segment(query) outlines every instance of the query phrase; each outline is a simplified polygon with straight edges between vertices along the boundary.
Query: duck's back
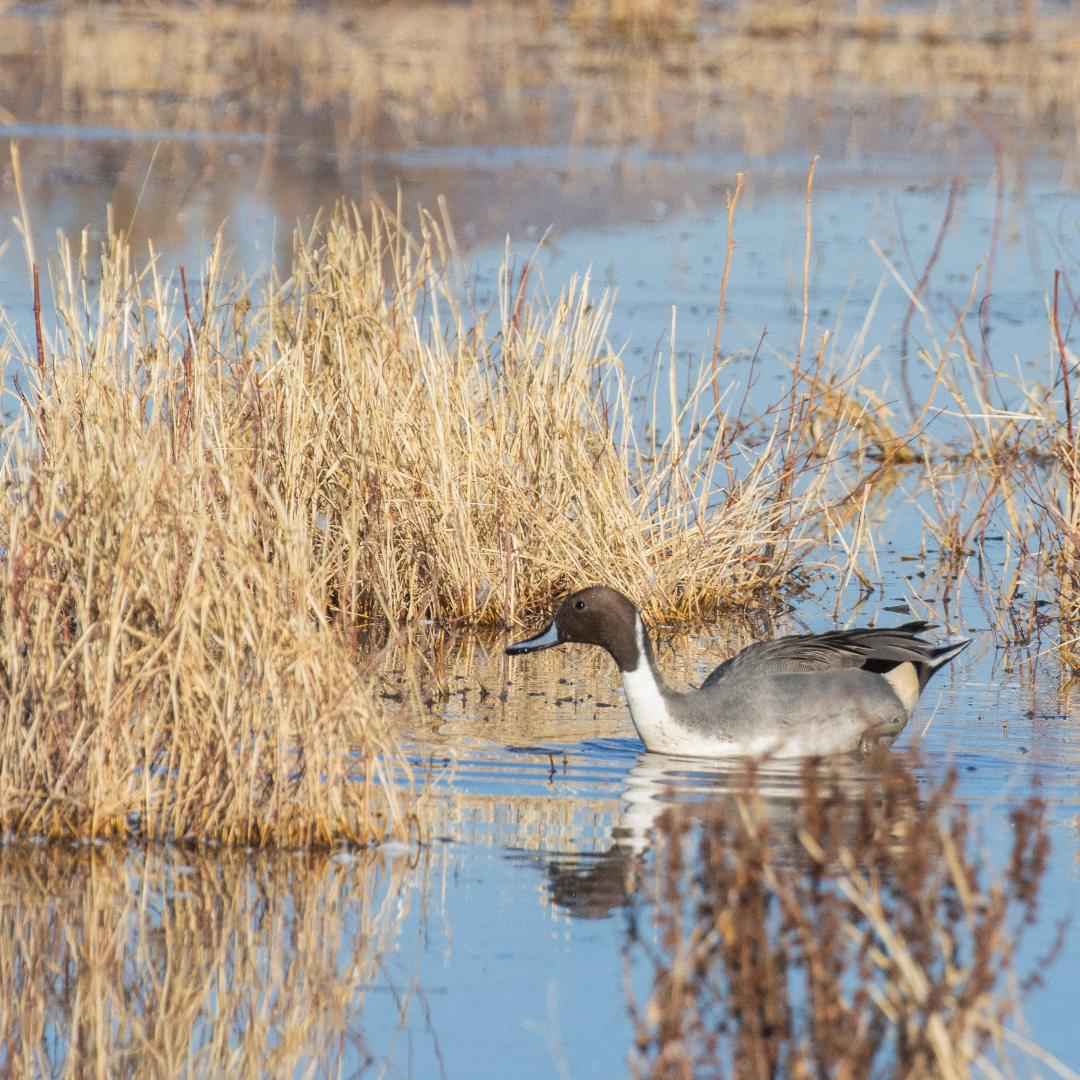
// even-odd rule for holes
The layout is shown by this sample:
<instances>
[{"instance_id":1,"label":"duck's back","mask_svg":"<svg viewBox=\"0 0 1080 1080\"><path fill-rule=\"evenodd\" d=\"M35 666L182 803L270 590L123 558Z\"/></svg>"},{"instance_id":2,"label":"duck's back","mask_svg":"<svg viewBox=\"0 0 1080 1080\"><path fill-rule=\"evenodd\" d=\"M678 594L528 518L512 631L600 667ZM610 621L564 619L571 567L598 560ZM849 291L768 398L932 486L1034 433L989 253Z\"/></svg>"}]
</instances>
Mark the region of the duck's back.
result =
<instances>
[{"instance_id":1,"label":"duck's back","mask_svg":"<svg viewBox=\"0 0 1080 1080\"><path fill-rule=\"evenodd\" d=\"M934 672L969 644L963 639L940 645L916 637L934 624L918 621L891 628L863 628L781 638L752 644L716 668L697 691L682 696L676 709L684 726L702 740L727 742L740 753L825 754L858 745L863 738L893 737L904 727L924 686Z\"/></svg>"},{"instance_id":2,"label":"duck's back","mask_svg":"<svg viewBox=\"0 0 1080 1080\"><path fill-rule=\"evenodd\" d=\"M847 668L877 670L904 663L932 664L938 655L949 649L919 639L917 635L935 624L916 620L893 628L860 628L827 632L822 634L795 635L751 644L717 667L702 683L703 691L724 679L744 679L763 674L802 674Z\"/></svg>"}]
</instances>

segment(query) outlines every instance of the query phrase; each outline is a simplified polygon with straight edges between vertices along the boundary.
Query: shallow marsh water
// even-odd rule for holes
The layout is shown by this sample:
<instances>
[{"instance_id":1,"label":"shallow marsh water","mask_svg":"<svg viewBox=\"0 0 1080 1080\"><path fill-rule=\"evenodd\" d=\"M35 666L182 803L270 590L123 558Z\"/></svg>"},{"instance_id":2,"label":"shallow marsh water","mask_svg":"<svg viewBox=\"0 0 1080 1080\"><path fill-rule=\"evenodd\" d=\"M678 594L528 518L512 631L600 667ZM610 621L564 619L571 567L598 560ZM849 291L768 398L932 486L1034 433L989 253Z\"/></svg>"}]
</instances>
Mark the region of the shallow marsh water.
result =
<instances>
[{"instance_id":1,"label":"shallow marsh water","mask_svg":"<svg viewBox=\"0 0 1080 1080\"><path fill-rule=\"evenodd\" d=\"M703 811L738 781L730 770L712 763L673 760L644 752L628 719L613 663L586 647L567 647L505 663L497 643L462 645L458 685L501 687L506 695L433 704L416 749L420 756L445 770L437 785L444 834L472 852L487 844L493 854L478 857L477 876L513 877L528 867L538 888L537 901L564 922L563 938L582 962L575 975L564 973L556 929L544 964L529 981L534 1002L543 993L545 969L553 982L553 993L576 999L582 981L608 986L611 1026L595 1025L596 1002L583 1014L560 1004L559 1037L581 1049L570 1058L572 1075L619 1075L628 1042L618 1000L620 939L626 928L625 852L648 850L658 814L671 801L695 804ZM955 766L959 773L958 795L973 811L982 850L994 866L1003 866L1012 840L1008 811L1029 793L1034 780L1050 806L1052 856L1044 887L1039 925L1017 961L1021 971L1049 949L1059 919L1080 916L1080 735L1075 722L1080 690L1066 683L1052 656L998 649L976 589L962 589L948 612L950 624L969 628L974 644L931 684L894 752L919 744L928 780ZM1080 963L1080 943L1070 932L1062 952L1024 1007L1034 1039L1075 1069L1080 1062L1072 996ZM673 638L659 634L659 660L674 687L687 689L756 631L728 625ZM884 590L852 616L849 602L839 621L886 624L910 617L887 609L910 601L917 617L934 617L934 604L920 608L908 583L914 568L899 558L917 550L900 544L881 556ZM832 594L826 589L820 599L805 598L776 630L822 630L834 626ZM797 771L779 769L762 779L771 815L783 824L798 792ZM535 1017L535 1012L520 1011L519 1022Z\"/></svg>"},{"instance_id":2,"label":"shallow marsh water","mask_svg":"<svg viewBox=\"0 0 1080 1080\"><path fill-rule=\"evenodd\" d=\"M379 1075L386 1061L394 1074L430 1077L623 1076L634 1033L625 1002L628 931L626 852L647 855L656 813L670 800L709 806L729 779L705 764L665 761L644 753L628 719L609 660L571 649L505 662L499 641L467 641L448 662L449 702L398 710L418 768L434 775L426 843L365 853L223 853L215 850L6 848L0 855L0 905L10 962L3 965L11 1046L37 1046L40 1072L69 1068L87 1045L111 1045L109 1070L133 1075L222 1074L245 1062L255 1074ZM1075 1019L1080 909L1080 692L1064 683L1047 640L1031 647L1035 659L999 647L990 631L997 617L985 596L966 584L941 610L942 587L922 588L923 598L952 626L976 628L975 644L935 680L897 748L919 738L928 772L958 766L960 797L974 810L987 859L1000 868L1012 842L1008 814L1037 777L1050 807L1052 851L1038 923L1016 965L1022 973L1050 947L1058 919L1073 920L1062 952L1025 1005L1031 1038L1076 1070L1080 1065ZM715 215L562 236L546 272L549 280L575 269L575 254L635 278L627 291L643 299L617 308L612 332L640 335L673 299L679 303L680 331L698 354L714 317L705 300L721 246L722 218ZM902 488L879 510L874 529L885 589L861 604L849 582L838 622L902 620L887 608L908 602L916 618L926 616L907 584L934 565L898 560L920 555L926 542ZM1016 289L996 307L1017 317L995 321L995 343L1006 338L1036 364L1048 364L1041 286L1020 252L997 280ZM734 625L660 644L661 663L676 685L687 686L765 626ZM769 265L768 252L799 250L798 208L761 199L739 220L740 259ZM790 274L784 287L733 281L731 308L774 317L788 345L795 323ZM832 312L843 298L862 225L857 224L816 267L815 302ZM838 547L835 574L772 630L831 627L845 560ZM890 193L859 188L820 192L819 213L828 219L830 198L869 214ZM905 194L935 229L945 189ZM651 988L649 963L630 949L633 996L645 1001ZM781 816L794 798L794 779L770 779L771 802ZM885 322L895 328L907 311L901 291L888 283ZM752 337L731 318L731 348ZM386 693L398 690L392 670L386 672ZM684 228L707 221L710 235Z\"/></svg>"},{"instance_id":3,"label":"shallow marsh water","mask_svg":"<svg viewBox=\"0 0 1080 1080\"><path fill-rule=\"evenodd\" d=\"M430 663L438 632L429 627L389 655L378 676L387 707L398 715L414 766L432 782L420 814L423 840L366 851L231 851L205 846L7 846L0 849L0 1020L10 1048L36 1048L40 1072L63 1071L101 1047L112 1075L308 1075L406 1075L422 1077L623 1076L634 1036L626 995L643 1004L652 989L652 964L630 933L652 925L651 879L658 813L675 802L706 816L738 779L724 766L647 754L630 725L612 662L597 649L566 647L510 661L502 654L502 637L442 639L449 697L439 700ZM869 598L844 590L841 619L885 623L911 617L887 609L904 605L969 630L974 644L934 680L894 752L919 741L927 784L955 765L959 797L972 811L982 857L1000 873L1012 846L1010 810L1027 796L1035 779L1048 804L1051 848L1039 915L1015 964L1023 976L1050 947L1060 919L1080 919L1080 689L1065 683L1052 655L998 647L985 597L969 581L945 603L933 552L923 561L911 519L880 539L881 591ZM1074 1069L1080 1064L1074 1019L1080 937L1070 928L1062 951L1025 1003L1028 1036ZM731 651L768 630L737 619L688 634L657 627L659 662L676 688L694 684ZM772 628L775 633L832 627L840 567L814 594L802 597ZM768 770L761 783L768 814L780 834L791 826L799 775L791 767ZM856 766L848 781L867 782Z\"/></svg>"},{"instance_id":4,"label":"shallow marsh water","mask_svg":"<svg viewBox=\"0 0 1080 1080\"><path fill-rule=\"evenodd\" d=\"M417 769L433 776L424 843L365 852L228 852L212 849L3 847L0 865L0 1071L33 1059L40 1073L80 1072L85 1047L96 1047L103 1072L136 1075L219 1074L247 1067L253 1075L366 1074L463 1077L624 1076L633 1033L625 1002L626 853L646 853L656 813L671 800L708 806L732 779L722 769L645 754L627 716L611 662L594 651L565 649L507 662L499 641L464 639L447 646L449 700L393 702ZM773 400L801 333L806 169L817 144L791 119L782 138L713 144L569 145L557 125L547 145L430 137L342 144L329 121L307 132L153 131L69 124L26 120L8 131L19 139L39 259L58 229L101 241L107 202L141 242L151 236L167 267L199 265L201 249L224 218L237 267L256 275L291 248L291 226L340 196L389 198L400 182L405 206L447 193L466 278L490 298L508 231L518 267L535 256L549 290L590 268L595 288L618 288L610 333L630 376L647 381L656 355L671 356L671 305L678 306L674 348L680 380L711 352L726 236L723 195L741 169L748 179L739 210L722 349L753 354L763 330L761 400ZM684 688L753 636L861 622L928 616L973 632L974 645L935 680L896 749L919 740L927 773L959 768L959 796L974 809L989 862L1001 866L1011 841L1008 813L1038 779L1050 809L1052 851L1040 919L1017 965L1021 973L1050 945L1058 918L1073 918L1063 951L1025 1005L1032 1038L1074 1069L1080 1069L1075 1000L1080 980L1080 692L1058 667L1049 639L1009 650L992 631L1000 615L970 577L950 593L935 573L915 511L919 482L911 471L872 521L883 588L866 599L845 578L843 549L833 551L837 571L773 625L735 622L660 641L660 665ZM928 293L942 320L966 303L976 269L997 241L987 341L997 369L1047 379L1052 360L1044 302L1056 268L1076 268L1078 204L1067 155L1012 159L1000 216L993 162L971 138L947 141L940 157L910 111L853 149L850 137L826 139L815 182L808 342L832 330L837 360L880 346L877 390L896 409L901 403L900 334L909 299L868 243L874 238L910 285L929 259L955 174L962 188ZM0 303L29 341L30 300L20 238L7 222L19 211L12 182L1 187ZM769 777L770 803L781 817L794 798L793 776ZM629 980L639 1001L649 990L649 966L637 957ZM965 327L977 344L986 264ZM404 667L380 672L387 696L402 692ZM910 361L916 399L933 377ZM745 356L731 367L740 393L749 371ZM916 318L911 339L926 344L929 332Z\"/></svg>"},{"instance_id":5,"label":"shallow marsh water","mask_svg":"<svg viewBox=\"0 0 1080 1080\"><path fill-rule=\"evenodd\" d=\"M436 776L424 844L338 853L224 851L208 848L10 847L0 852L0 911L5 929L0 974L8 1003L6 1029L62 1070L85 1047L107 1045L114 1075L218 1074L238 1069L261 1074L380 1075L387 1061L393 1074L419 1076L623 1076L634 1032L626 1009L626 967L639 1004L651 991L651 964L629 942L630 906L648 926L652 907L643 893L657 813L674 800L706 813L733 778L709 763L678 761L644 753L618 700L611 662L584 651L553 652L514 663L502 701L500 643L467 641L450 677L474 692L422 711L414 726L413 756ZM981 640L934 685L897 747L908 745L932 718L921 747L928 773L958 767L960 797L971 806L987 861L1001 868L1012 843L1008 812L1038 776L1050 807L1051 856L1037 926L1016 963L1022 974L1049 948L1058 918L1080 916L1080 740L1075 729L1076 694L1061 691L1052 669L1007 673L991 643ZM1030 1036L1065 1063L1078 1066L1073 989L1080 959L1077 935L1070 933L1043 986L1025 1002ZM725 654L715 635L705 635L660 659L677 683ZM781 826L790 819L797 779L789 769L764 778L770 815Z\"/></svg>"}]
</instances>

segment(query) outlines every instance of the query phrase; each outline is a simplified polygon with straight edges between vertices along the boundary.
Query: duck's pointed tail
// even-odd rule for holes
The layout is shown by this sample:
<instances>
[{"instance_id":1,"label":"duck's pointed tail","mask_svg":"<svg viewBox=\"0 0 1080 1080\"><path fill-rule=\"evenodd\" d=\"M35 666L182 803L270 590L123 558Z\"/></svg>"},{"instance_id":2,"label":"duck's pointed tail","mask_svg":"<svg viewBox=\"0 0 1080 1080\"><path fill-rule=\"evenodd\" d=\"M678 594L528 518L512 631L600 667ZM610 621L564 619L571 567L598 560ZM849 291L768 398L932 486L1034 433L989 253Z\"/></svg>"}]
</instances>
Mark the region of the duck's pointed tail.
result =
<instances>
[{"instance_id":1,"label":"duck's pointed tail","mask_svg":"<svg viewBox=\"0 0 1080 1080\"><path fill-rule=\"evenodd\" d=\"M933 648L919 666L920 686L920 692L934 673L961 653L970 644L972 639L956 634L952 634L940 645Z\"/></svg>"}]
</instances>

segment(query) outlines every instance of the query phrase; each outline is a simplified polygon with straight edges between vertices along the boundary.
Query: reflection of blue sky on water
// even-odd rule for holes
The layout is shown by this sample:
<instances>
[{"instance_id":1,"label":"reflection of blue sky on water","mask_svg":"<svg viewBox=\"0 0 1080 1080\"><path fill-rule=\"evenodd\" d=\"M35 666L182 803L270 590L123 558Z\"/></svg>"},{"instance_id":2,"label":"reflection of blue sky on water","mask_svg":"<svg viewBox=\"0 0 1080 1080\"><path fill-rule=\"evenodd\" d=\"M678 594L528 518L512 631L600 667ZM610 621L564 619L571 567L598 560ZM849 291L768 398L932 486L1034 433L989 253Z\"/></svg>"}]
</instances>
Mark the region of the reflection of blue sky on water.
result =
<instances>
[{"instance_id":1,"label":"reflection of blue sky on water","mask_svg":"<svg viewBox=\"0 0 1080 1080\"><path fill-rule=\"evenodd\" d=\"M840 177L819 174L814 193L807 338L802 365L812 362L824 331L831 333L825 359L838 365L865 332L863 354L881 347L864 380L891 402L900 401L900 331L908 312L910 299L870 240L911 288L918 283L935 244L948 199L950 175L945 171L902 187L861 175L848 187ZM628 376L646 380L655 355L671 356L672 305L677 307L676 350L688 371L711 359L726 248L727 216L721 207L694 213L666 212L654 222L596 231L575 230L555 235L538 259L550 291L590 267L594 290L617 288L610 341L621 350ZM721 352L744 354L728 374L744 386L751 357L759 347L765 370L754 395L761 404L774 400L789 370L798 348L803 312L803 264L805 252L805 200L790 191L791 169L785 170L782 195L754 192L770 186L769 169L763 165L740 199L735 221L736 243L729 280ZM1012 378L1046 379L1050 357L1046 298L1052 295L1055 268L1073 277L1080 251L1080 197L1044 184L1031 187L1022 199L1007 188L994 271L987 345L996 371ZM963 326L974 349L982 353L979 318L994 227L996 188L985 175L962 186L927 292L933 338L919 312L911 319L909 349L943 347L975 284L975 297ZM915 355L908 362L910 385L918 406L933 383L933 372ZM496 251L478 254L482 280L493 281ZM1062 332L1068 333L1071 302L1062 285ZM534 247L521 241L514 246L520 262L532 254ZM1000 387L1010 405L1017 399L1006 379Z\"/></svg>"}]
</instances>

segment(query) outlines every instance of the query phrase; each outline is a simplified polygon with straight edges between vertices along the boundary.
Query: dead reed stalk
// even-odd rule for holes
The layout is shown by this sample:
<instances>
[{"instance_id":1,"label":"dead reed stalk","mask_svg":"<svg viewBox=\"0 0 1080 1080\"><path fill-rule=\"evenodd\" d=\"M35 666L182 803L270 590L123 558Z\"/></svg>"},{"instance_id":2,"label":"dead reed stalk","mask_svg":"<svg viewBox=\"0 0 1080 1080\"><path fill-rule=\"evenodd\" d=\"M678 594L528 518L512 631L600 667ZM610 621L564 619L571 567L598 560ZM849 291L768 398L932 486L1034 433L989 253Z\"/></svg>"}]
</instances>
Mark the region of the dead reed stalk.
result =
<instances>
[{"instance_id":1,"label":"dead reed stalk","mask_svg":"<svg viewBox=\"0 0 1080 1080\"><path fill-rule=\"evenodd\" d=\"M715 405L719 417L721 396L718 378L718 363L728 282L730 272L732 256L736 246L733 236L734 216L743 183L743 173L739 172L736 176L736 184L734 193L728 191L726 197L727 219L727 242L724 268L717 314L717 320L712 358L712 385Z\"/></svg>"}]
</instances>

